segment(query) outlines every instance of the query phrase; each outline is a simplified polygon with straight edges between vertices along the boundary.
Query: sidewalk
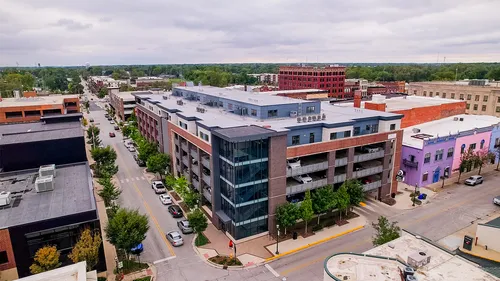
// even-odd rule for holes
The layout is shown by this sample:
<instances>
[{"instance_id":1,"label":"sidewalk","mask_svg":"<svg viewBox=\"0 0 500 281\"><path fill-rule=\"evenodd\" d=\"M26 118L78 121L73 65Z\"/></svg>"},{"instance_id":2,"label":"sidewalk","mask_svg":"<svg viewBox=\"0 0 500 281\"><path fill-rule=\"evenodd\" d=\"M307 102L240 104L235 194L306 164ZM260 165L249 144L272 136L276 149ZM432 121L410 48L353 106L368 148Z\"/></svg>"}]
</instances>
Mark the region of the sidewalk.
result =
<instances>
[{"instance_id":1,"label":"sidewalk","mask_svg":"<svg viewBox=\"0 0 500 281\"><path fill-rule=\"evenodd\" d=\"M414 206L410 196L412 192L414 192L415 187L402 182L398 183L398 184L398 192L395 199L396 200L396 204L392 206L387 205L390 207L401 210L407 210L416 208L425 204L430 203L431 199L435 197L438 193L426 188L420 188L420 192L427 194L427 198L424 200L420 200L423 204Z\"/></svg>"},{"instance_id":2,"label":"sidewalk","mask_svg":"<svg viewBox=\"0 0 500 281\"><path fill-rule=\"evenodd\" d=\"M458 179L459 173L457 172L453 172L450 178L446 179L445 180L444 188L440 188L442 187L442 180L439 181L435 183L429 184L428 186L424 187L421 188L421 192L424 192L423 189L427 189L435 192L439 192L447 188L456 184ZM494 169L496 168L496 164L491 164L489 165L485 165L481 170L481 174L482 176L486 176L496 172L498 172ZM464 184L463 183L468 177L479 174L478 173L478 168L477 168L473 170L472 171L463 173L460 177L460 184Z\"/></svg>"},{"instance_id":3,"label":"sidewalk","mask_svg":"<svg viewBox=\"0 0 500 281\"><path fill-rule=\"evenodd\" d=\"M297 240L289 239L279 243L279 248L280 254L278 255L275 254L276 250L276 244L270 245L266 247L269 252L273 253L273 256L280 256L290 254L315 245L320 244L327 241L344 235L353 232L362 228L367 224L366 218L360 215L361 216L349 220L349 223L341 226L333 226L322 230L315 233L315 235L309 236L306 238L299 236Z\"/></svg>"},{"instance_id":4,"label":"sidewalk","mask_svg":"<svg viewBox=\"0 0 500 281\"><path fill-rule=\"evenodd\" d=\"M128 274L129 275L125 275L123 281L132 281L136 279L141 278L148 276L151 276L151 281L156 280L157 272L157 270L155 266L150 264L149 268L148 268L144 270Z\"/></svg>"}]
</instances>

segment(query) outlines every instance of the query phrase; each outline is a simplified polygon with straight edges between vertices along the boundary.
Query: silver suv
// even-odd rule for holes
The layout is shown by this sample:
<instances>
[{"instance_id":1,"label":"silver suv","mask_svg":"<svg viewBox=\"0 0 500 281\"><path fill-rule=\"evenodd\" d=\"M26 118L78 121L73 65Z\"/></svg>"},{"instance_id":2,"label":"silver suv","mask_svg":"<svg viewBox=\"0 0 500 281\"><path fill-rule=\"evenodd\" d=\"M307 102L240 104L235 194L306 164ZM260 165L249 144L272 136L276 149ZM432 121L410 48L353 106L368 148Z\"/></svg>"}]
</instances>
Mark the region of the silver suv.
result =
<instances>
[{"instance_id":1,"label":"silver suv","mask_svg":"<svg viewBox=\"0 0 500 281\"><path fill-rule=\"evenodd\" d=\"M478 184L482 184L483 182L483 177L478 175L476 175L468 178L464 183L467 185L474 186Z\"/></svg>"}]
</instances>

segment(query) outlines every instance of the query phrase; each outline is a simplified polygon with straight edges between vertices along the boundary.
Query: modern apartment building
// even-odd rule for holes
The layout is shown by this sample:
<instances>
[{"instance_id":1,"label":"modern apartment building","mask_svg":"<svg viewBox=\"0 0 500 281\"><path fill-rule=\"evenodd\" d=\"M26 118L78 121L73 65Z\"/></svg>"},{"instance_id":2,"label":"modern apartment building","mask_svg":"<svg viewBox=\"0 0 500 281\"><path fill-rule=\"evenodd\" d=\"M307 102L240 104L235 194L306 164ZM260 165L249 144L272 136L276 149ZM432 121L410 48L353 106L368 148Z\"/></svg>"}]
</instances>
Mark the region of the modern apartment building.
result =
<instances>
[{"instance_id":1,"label":"modern apartment building","mask_svg":"<svg viewBox=\"0 0 500 281\"><path fill-rule=\"evenodd\" d=\"M387 95L374 95L370 97L370 100L360 101L360 107L367 109L394 113L404 115L401 121L401 128L405 128L411 126L420 124L460 114L465 114L466 110L466 105L465 101L445 99L441 98L434 98L415 96L407 96L406 94L393 96ZM350 107L355 106L355 103L348 102L350 103L339 103L338 106L346 106Z\"/></svg>"},{"instance_id":2,"label":"modern apartment building","mask_svg":"<svg viewBox=\"0 0 500 281\"><path fill-rule=\"evenodd\" d=\"M115 112L119 117L122 121L126 121L131 115L134 111L136 105L135 98L131 93L138 93L136 94L144 93L146 94L150 92L143 92L139 91L135 92L119 92L119 88L113 87L109 88L108 87L109 104L115 111Z\"/></svg>"},{"instance_id":3,"label":"modern apartment building","mask_svg":"<svg viewBox=\"0 0 500 281\"><path fill-rule=\"evenodd\" d=\"M26 96L20 97L20 96L13 98L0 98L0 124L30 122L39 120L44 116L51 116L56 115L76 113L80 112L80 105L78 95L62 95L40 96L33 96L29 91Z\"/></svg>"},{"instance_id":4,"label":"modern apartment building","mask_svg":"<svg viewBox=\"0 0 500 281\"><path fill-rule=\"evenodd\" d=\"M42 117L41 122L0 125L0 272L2 280L11 280L30 275L29 267L37 250L46 245L55 245L61 254L61 262L65 265L72 263L67 256L75 245L82 229L87 227L100 232L100 224L95 201L90 168L86 158L84 134L79 119L81 115L77 119L66 116L54 117ZM104 254L101 248L98 270L105 270Z\"/></svg>"},{"instance_id":5,"label":"modern apartment building","mask_svg":"<svg viewBox=\"0 0 500 281\"><path fill-rule=\"evenodd\" d=\"M500 118L491 116L462 114L410 127L404 129L403 144L401 159L401 168L405 173L404 182L411 185L425 186L432 183L438 182L442 176L448 177L458 169L460 165L461 154L470 149L475 152L480 151L487 151L491 149L490 143L492 138L492 131L500 122Z\"/></svg>"},{"instance_id":6,"label":"modern apartment building","mask_svg":"<svg viewBox=\"0 0 500 281\"><path fill-rule=\"evenodd\" d=\"M344 98L345 66L332 65L325 67L299 66L280 66L279 73L279 90L315 89L328 90L329 94L329 97Z\"/></svg>"},{"instance_id":7,"label":"modern apartment building","mask_svg":"<svg viewBox=\"0 0 500 281\"><path fill-rule=\"evenodd\" d=\"M366 191L376 198L388 196L397 190L394 170L398 170L402 137L400 122L402 115L390 113L331 105L327 102L300 100L277 96L265 96L255 93L204 86L176 87L171 94L136 95L138 116L154 116L154 129L162 139L163 151L171 155L173 171L177 176L184 175L192 184L193 188L202 194L203 207L216 227L224 231L235 241L275 231L275 208L287 201L296 202L302 200L306 190L311 190L330 184L336 189L347 179L355 178L361 180Z\"/></svg>"},{"instance_id":8,"label":"modern apartment building","mask_svg":"<svg viewBox=\"0 0 500 281\"><path fill-rule=\"evenodd\" d=\"M412 95L432 97L439 97L448 99L461 100L466 101L466 113L470 114L485 115L500 117L500 83L494 82L487 82L483 80L472 80L468 81L446 82L426 82L410 83L408 87L408 94Z\"/></svg>"}]
</instances>

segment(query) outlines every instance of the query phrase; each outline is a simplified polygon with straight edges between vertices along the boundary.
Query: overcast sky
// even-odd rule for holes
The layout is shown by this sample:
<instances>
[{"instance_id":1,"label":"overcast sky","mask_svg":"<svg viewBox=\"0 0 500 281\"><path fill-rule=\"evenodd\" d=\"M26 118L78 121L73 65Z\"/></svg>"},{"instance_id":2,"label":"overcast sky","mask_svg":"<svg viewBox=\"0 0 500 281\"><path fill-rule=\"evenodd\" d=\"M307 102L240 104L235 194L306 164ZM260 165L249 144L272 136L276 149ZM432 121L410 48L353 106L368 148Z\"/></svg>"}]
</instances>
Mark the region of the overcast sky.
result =
<instances>
[{"instance_id":1,"label":"overcast sky","mask_svg":"<svg viewBox=\"0 0 500 281\"><path fill-rule=\"evenodd\" d=\"M500 0L345 0L175 0L0 0L0 66L31 65L38 63L42 65L127 64L211 63L250 62L432 62L440 61L453 62L500 61Z\"/></svg>"}]
</instances>

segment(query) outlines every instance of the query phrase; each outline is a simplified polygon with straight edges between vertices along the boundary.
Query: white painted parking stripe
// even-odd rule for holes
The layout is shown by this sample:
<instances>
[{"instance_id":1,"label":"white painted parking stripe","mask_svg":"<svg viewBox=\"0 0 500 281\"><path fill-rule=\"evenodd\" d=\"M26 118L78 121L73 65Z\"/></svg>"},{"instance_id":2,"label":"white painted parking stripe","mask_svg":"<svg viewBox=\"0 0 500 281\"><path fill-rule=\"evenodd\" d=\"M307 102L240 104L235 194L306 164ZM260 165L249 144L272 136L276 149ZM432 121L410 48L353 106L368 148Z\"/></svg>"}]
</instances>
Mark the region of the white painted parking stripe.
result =
<instances>
[{"instance_id":1,"label":"white painted parking stripe","mask_svg":"<svg viewBox=\"0 0 500 281\"><path fill-rule=\"evenodd\" d=\"M175 256L171 256L169 257L155 261L154 260L153 264L157 265L156 264L170 260L174 259L175 258L177 257Z\"/></svg>"},{"instance_id":2,"label":"white painted parking stripe","mask_svg":"<svg viewBox=\"0 0 500 281\"><path fill-rule=\"evenodd\" d=\"M120 180L121 183L124 183L124 180Z\"/></svg>"},{"instance_id":3,"label":"white painted parking stripe","mask_svg":"<svg viewBox=\"0 0 500 281\"><path fill-rule=\"evenodd\" d=\"M129 181L128 177L126 180L127 184Z\"/></svg>"},{"instance_id":4,"label":"white painted parking stripe","mask_svg":"<svg viewBox=\"0 0 500 281\"><path fill-rule=\"evenodd\" d=\"M145 178L143 177L140 178L143 180L145 180Z\"/></svg>"},{"instance_id":5,"label":"white painted parking stripe","mask_svg":"<svg viewBox=\"0 0 500 281\"><path fill-rule=\"evenodd\" d=\"M141 179L139 177L135 177L137 178L135 179L139 181Z\"/></svg>"},{"instance_id":6,"label":"white painted parking stripe","mask_svg":"<svg viewBox=\"0 0 500 281\"><path fill-rule=\"evenodd\" d=\"M280 276L269 264L265 264L265 266L275 277L279 277Z\"/></svg>"}]
</instances>

